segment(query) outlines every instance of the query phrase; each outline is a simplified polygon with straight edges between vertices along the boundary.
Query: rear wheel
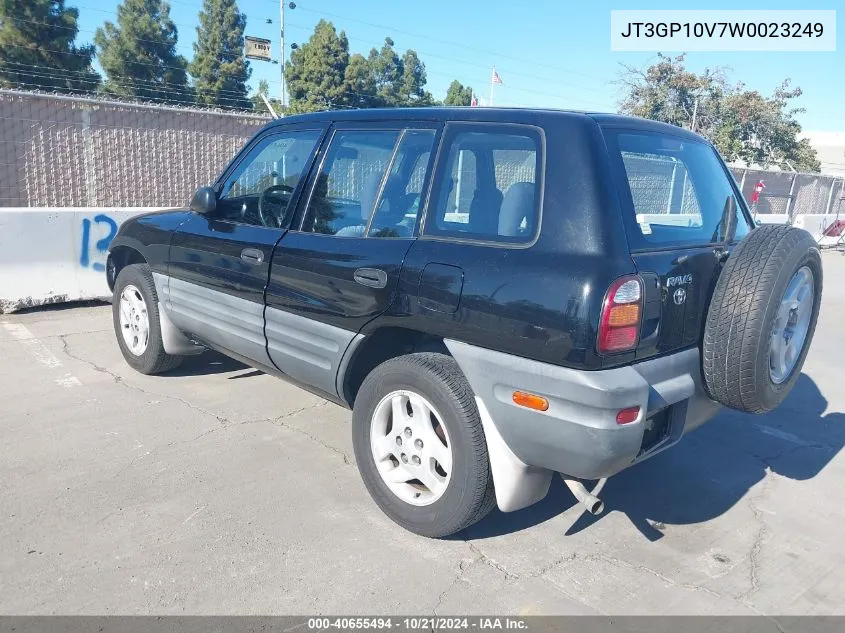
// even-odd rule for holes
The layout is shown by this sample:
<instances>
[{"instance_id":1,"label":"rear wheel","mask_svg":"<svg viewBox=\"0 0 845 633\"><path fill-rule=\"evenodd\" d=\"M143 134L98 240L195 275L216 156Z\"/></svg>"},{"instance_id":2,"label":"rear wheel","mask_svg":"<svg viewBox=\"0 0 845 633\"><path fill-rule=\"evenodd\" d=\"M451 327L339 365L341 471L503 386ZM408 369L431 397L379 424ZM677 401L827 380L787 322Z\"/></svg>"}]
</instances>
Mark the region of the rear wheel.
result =
<instances>
[{"instance_id":1,"label":"rear wheel","mask_svg":"<svg viewBox=\"0 0 845 633\"><path fill-rule=\"evenodd\" d=\"M785 398L798 379L814 333L821 299L822 281L821 257L815 241L806 231L785 225L763 225L750 233L737 247L726 263L717 283L706 321L703 346L703 375L706 388L711 398L731 408L752 413L770 411Z\"/></svg>"},{"instance_id":2,"label":"rear wheel","mask_svg":"<svg viewBox=\"0 0 845 633\"><path fill-rule=\"evenodd\" d=\"M158 307L158 300L150 268L147 264L133 264L122 268L115 282L112 306L114 329L120 349L127 363L142 374L157 374L172 370L180 364L184 357L167 354L163 346Z\"/></svg>"},{"instance_id":3,"label":"rear wheel","mask_svg":"<svg viewBox=\"0 0 845 633\"><path fill-rule=\"evenodd\" d=\"M404 528L423 536L442 537L455 533L483 518L496 505L484 433L471 389L453 359L447 355L435 353L417 353L389 360L375 368L364 381L356 398L353 415L353 441L357 463L365 484L374 500L387 515Z\"/></svg>"}]
</instances>

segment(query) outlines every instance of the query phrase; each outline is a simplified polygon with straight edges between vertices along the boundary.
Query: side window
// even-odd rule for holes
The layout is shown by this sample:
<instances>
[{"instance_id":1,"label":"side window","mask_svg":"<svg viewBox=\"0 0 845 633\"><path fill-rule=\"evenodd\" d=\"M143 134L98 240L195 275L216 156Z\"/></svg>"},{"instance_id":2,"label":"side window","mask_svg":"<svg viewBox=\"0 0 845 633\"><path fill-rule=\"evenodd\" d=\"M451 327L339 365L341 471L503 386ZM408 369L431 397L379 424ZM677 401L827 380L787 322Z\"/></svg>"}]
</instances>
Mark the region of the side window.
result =
<instances>
[{"instance_id":1,"label":"side window","mask_svg":"<svg viewBox=\"0 0 845 633\"><path fill-rule=\"evenodd\" d=\"M542 158L539 134L531 129L518 126L472 126L472 131L461 128L447 135L445 146L448 150L440 173L438 189L433 196L425 228L426 235L511 243L525 243L533 240L538 224L540 192L539 172Z\"/></svg>"},{"instance_id":2,"label":"side window","mask_svg":"<svg viewBox=\"0 0 845 633\"><path fill-rule=\"evenodd\" d=\"M351 237L365 235L366 227L374 208L400 132L395 130L369 130L365 131L338 131L334 135L313 188L302 227L302 231Z\"/></svg>"},{"instance_id":3,"label":"side window","mask_svg":"<svg viewBox=\"0 0 845 633\"><path fill-rule=\"evenodd\" d=\"M418 213L435 135L435 130L406 130L402 135L378 201L367 235L371 237L408 237L413 235Z\"/></svg>"},{"instance_id":4,"label":"side window","mask_svg":"<svg viewBox=\"0 0 845 633\"><path fill-rule=\"evenodd\" d=\"M287 131L266 137L256 144L223 183L218 198L218 218L261 226L284 227L291 218L288 207L292 193L303 175L322 132L318 130Z\"/></svg>"}]
</instances>

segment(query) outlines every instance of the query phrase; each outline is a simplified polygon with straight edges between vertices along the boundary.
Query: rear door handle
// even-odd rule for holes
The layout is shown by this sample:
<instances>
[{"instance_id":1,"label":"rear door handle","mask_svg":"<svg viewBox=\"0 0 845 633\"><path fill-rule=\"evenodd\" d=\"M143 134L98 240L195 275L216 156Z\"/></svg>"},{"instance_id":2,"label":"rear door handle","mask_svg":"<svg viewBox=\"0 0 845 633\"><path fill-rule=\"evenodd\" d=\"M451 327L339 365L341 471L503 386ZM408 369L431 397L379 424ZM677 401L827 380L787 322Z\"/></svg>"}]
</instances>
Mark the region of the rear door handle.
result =
<instances>
[{"instance_id":1,"label":"rear door handle","mask_svg":"<svg viewBox=\"0 0 845 633\"><path fill-rule=\"evenodd\" d=\"M388 278L386 272L380 269L368 268L359 268L354 273L353 278L355 282L368 287L381 289L386 287Z\"/></svg>"},{"instance_id":2,"label":"rear door handle","mask_svg":"<svg viewBox=\"0 0 845 633\"><path fill-rule=\"evenodd\" d=\"M245 262L254 265L258 265L262 263L264 259L264 254L261 250L252 248L247 248L241 251L240 258Z\"/></svg>"}]
</instances>

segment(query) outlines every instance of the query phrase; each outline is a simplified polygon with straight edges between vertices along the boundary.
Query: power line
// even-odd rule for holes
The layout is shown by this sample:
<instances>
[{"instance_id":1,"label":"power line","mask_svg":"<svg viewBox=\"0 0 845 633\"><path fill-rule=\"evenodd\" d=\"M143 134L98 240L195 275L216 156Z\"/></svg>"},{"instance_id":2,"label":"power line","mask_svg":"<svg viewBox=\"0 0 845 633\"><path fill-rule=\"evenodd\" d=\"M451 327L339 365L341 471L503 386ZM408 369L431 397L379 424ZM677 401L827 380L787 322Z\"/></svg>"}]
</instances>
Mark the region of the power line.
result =
<instances>
[{"instance_id":1,"label":"power line","mask_svg":"<svg viewBox=\"0 0 845 633\"><path fill-rule=\"evenodd\" d=\"M8 46L42 52L48 52L57 54L78 56L85 57L89 57L89 55L85 53L81 53L44 48L36 46L29 46L21 44L5 44ZM186 68L179 66L171 66L167 65L136 61L129 62L134 65L147 66L158 68L164 68L183 71L186 71Z\"/></svg>"},{"instance_id":2,"label":"power line","mask_svg":"<svg viewBox=\"0 0 845 633\"><path fill-rule=\"evenodd\" d=\"M590 100L567 96L562 96L558 94L524 88L511 87L510 90L557 99L566 99L580 103L604 107L605 104ZM74 55L82 57L88 57L87 53L65 51L61 51L39 47L27 46L19 44L9 44L12 46L26 49L65 55ZM186 71L186 68L161 64L147 63L133 60L132 64L160 68L164 68L183 71ZM451 62L466 63L482 67L482 64L475 64L441 56L431 55ZM454 78L452 74L442 73L426 70L427 74L435 75ZM578 89L588 89L584 87L573 85L566 86ZM158 85L166 86L168 82L154 82ZM366 41L359 38L353 38L357 41ZM128 80L124 79L124 81L129 81L129 86L134 80ZM138 83L144 80L135 80L134 83ZM369 95L360 94L363 97L368 97ZM113 78L109 80L117 83ZM421 53L426 54L422 50Z\"/></svg>"},{"instance_id":3,"label":"power line","mask_svg":"<svg viewBox=\"0 0 845 633\"><path fill-rule=\"evenodd\" d=\"M604 94L601 90L597 89L538 76L522 73L516 73L519 77L536 80L548 84L556 84L567 88L571 88L591 92L598 94ZM414 49L417 53L426 58L440 59L455 64L460 64L482 68L489 72L490 66L486 64L448 57L422 50ZM347 40L363 43L373 47L373 42L367 39L347 36ZM305 25L297 24L291 24L300 28L307 28ZM438 74L432 73L426 69L426 72L430 74Z\"/></svg>"},{"instance_id":4,"label":"power line","mask_svg":"<svg viewBox=\"0 0 845 633\"><path fill-rule=\"evenodd\" d=\"M491 51L448 40L433 37L409 31L336 14L306 7L297 6L298 10L315 13L372 27L421 38L427 40L493 56L498 59L508 59L522 63L545 67L561 72L591 79L596 79L594 75L561 69L557 66L532 60L525 59L509 55L504 55L499 51ZM276 0L266 0L271 3Z\"/></svg>"},{"instance_id":5,"label":"power line","mask_svg":"<svg viewBox=\"0 0 845 633\"><path fill-rule=\"evenodd\" d=\"M48 49L17 44L8 44L11 46L32 50L36 50L44 52L50 52L65 55L72 55L84 57L89 57L84 53L78 53L66 51L60 51L53 49ZM511 90L559 99L564 98L559 95L523 88L511 88ZM182 67L170 66L162 64L156 64L141 62L134 62L133 60L132 64L160 68L166 68L183 71L187 70ZM601 105L596 102L591 102L584 100L575 98L571 100L583 102L584 103L591 103L595 105ZM451 77L452 75L446 74L442 76ZM362 94L359 96L372 96ZM435 75L442 73L430 73Z\"/></svg>"},{"instance_id":6,"label":"power line","mask_svg":"<svg viewBox=\"0 0 845 633\"><path fill-rule=\"evenodd\" d=\"M195 103L183 100L173 99L168 99L165 97L135 97L142 103L147 103L158 104L156 103L198 108ZM41 83L20 81L15 83L18 87L23 86L35 91L55 94L55 86ZM91 91L80 88L63 88L61 92L76 96L93 98L97 95L92 95ZM208 110L221 109L248 114L252 112L235 106L216 105ZM125 105L132 105L132 102L127 101ZM174 92L176 91L170 90L166 92ZM106 95L108 98L112 95Z\"/></svg>"},{"instance_id":7,"label":"power line","mask_svg":"<svg viewBox=\"0 0 845 633\"><path fill-rule=\"evenodd\" d=\"M496 56L497 59L510 59L523 63L530 63L535 66L543 66L565 73L595 79L593 75L563 70L556 66L489 51L460 43L421 34L371 22L305 7L296 7L304 11L315 13L362 24L369 26L425 39L435 42L473 51ZM520 77L537 80L547 84L556 84L561 86L600 94L604 94L601 90L594 88L514 71ZM418 50L417 52L427 57L487 69L488 65L436 54L429 51ZM170 0L175 3L193 7L201 10L202 6L186 0ZM79 8L117 15L117 11L81 6ZM375 42L362 38L353 37L348 39L361 42L369 46L373 46ZM291 26L308 30L310 26L288 22L286 26ZM260 18L254 15L247 15L248 19L267 20L267 17ZM181 26L191 29L199 26L173 23L177 26ZM192 49L191 44L177 45L177 48ZM582 99L577 100L584 103L598 103ZM79 32L96 33L90 30L79 30ZM150 43L156 43L149 40L138 39ZM532 91L536 94L549 94ZM275 3L275 0L267 0Z\"/></svg>"},{"instance_id":8,"label":"power line","mask_svg":"<svg viewBox=\"0 0 845 633\"><path fill-rule=\"evenodd\" d=\"M25 73L33 76L41 74L42 78L53 79L61 79L68 74L74 74L81 77L72 79L78 81L84 83L99 84L99 81L88 79L89 75L82 71L73 71L63 70L38 65L26 64L19 62L6 62L18 66L22 66L35 69L34 71L26 70ZM189 84L175 84L171 82L161 82L145 79L134 79L127 77L109 78L108 81L120 85L131 86L137 84L148 84L157 88L168 88L172 86L172 90L183 90ZM217 93L234 95L237 97L249 97L238 91L226 90L218 90ZM61 74L50 75L47 71L54 71Z\"/></svg>"}]
</instances>

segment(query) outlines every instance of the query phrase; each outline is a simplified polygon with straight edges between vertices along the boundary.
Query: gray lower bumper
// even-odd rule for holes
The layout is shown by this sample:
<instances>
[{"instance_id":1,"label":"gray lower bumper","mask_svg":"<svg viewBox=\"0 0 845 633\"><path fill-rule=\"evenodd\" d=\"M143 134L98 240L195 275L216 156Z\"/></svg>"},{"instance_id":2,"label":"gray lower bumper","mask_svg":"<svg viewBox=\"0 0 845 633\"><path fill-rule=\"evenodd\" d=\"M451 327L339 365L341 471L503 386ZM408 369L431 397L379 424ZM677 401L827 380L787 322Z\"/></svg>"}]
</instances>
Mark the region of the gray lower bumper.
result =
<instances>
[{"instance_id":1,"label":"gray lower bumper","mask_svg":"<svg viewBox=\"0 0 845 633\"><path fill-rule=\"evenodd\" d=\"M516 510L545 496L552 472L560 472L576 478L597 479L612 475L636 462L649 457L677 442L683 433L703 423L719 410L719 405L708 398L702 389L699 352L693 349L623 367L598 371L581 371L537 362L447 339L446 344L475 392L487 436L499 504L502 510ZM646 420L661 413L669 418L667 435L644 451L643 444ZM544 396L551 404L544 413L513 404L512 395L516 389ZM617 425L616 416L619 409L640 406L640 416L634 423Z\"/></svg>"}]
</instances>

